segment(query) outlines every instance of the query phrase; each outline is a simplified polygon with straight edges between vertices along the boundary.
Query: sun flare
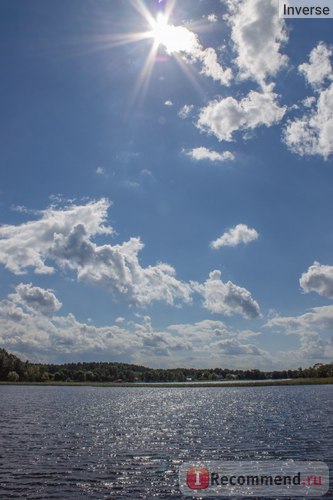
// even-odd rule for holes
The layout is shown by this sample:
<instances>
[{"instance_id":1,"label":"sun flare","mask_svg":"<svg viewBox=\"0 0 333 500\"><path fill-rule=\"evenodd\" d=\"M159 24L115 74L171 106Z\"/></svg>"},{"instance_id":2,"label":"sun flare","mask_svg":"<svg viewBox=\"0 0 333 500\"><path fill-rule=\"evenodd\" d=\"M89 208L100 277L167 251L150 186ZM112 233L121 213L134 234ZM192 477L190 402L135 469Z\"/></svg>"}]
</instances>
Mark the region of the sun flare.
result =
<instances>
[{"instance_id":1,"label":"sun flare","mask_svg":"<svg viewBox=\"0 0 333 500\"><path fill-rule=\"evenodd\" d=\"M197 42L194 34L186 28L181 26L176 26L168 24L167 16L161 13L159 13L156 19L151 22L152 27L151 36L153 39L156 47L163 46L169 54L180 52L188 53L192 52Z\"/></svg>"},{"instance_id":2,"label":"sun flare","mask_svg":"<svg viewBox=\"0 0 333 500\"><path fill-rule=\"evenodd\" d=\"M170 27L164 14L160 13L159 13L155 21L154 19L152 23L152 28L151 35L154 41L157 45L165 45L170 35L169 34Z\"/></svg>"},{"instance_id":3,"label":"sun flare","mask_svg":"<svg viewBox=\"0 0 333 500\"><path fill-rule=\"evenodd\" d=\"M147 7L144 0L130 0L131 5L138 13L144 21L147 30L135 32L127 32L120 34L109 36L104 41L112 47L123 45L127 46L141 42L151 42L145 60L142 65L139 75L135 82L133 89L131 98L128 105L129 109L136 102L143 102L155 65L164 63L169 60L165 55L172 56L172 58L179 66L184 73L190 80L192 84L197 85L196 81L186 63L188 60L197 58L200 51L200 44L198 40L197 35L184 26L170 24L175 6L176 0L168 0L167 4L159 6L164 9L154 15Z\"/></svg>"}]
</instances>

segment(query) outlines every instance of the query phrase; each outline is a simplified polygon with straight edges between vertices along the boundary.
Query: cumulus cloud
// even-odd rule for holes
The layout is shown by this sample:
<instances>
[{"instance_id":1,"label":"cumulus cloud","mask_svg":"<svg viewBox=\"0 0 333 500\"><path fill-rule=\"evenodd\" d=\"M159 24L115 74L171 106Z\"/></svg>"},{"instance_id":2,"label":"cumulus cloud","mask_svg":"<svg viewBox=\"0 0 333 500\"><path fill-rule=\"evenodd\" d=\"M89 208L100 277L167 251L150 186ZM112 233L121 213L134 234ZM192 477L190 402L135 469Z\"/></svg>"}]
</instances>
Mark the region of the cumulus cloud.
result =
<instances>
[{"instance_id":1,"label":"cumulus cloud","mask_svg":"<svg viewBox=\"0 0 333 500\"><path fill-rule=\"evenodd\" d=\"M47 258L51 257L55 239L58 235L69 236L73 229L78 224L82 224L88 236L94 236L100 234L113 234L112 228L104 225L107 214L107 210L110 204L106 199L101 200L83 205L72 205L61 210L58 210L53 207L40 212L40 219L31 221L16 226L12 225L4 225L0 227L0 262L4 264L10 271L16 274L24 274L30 267L38 274L50 274L54 272L54 268L46 263Z\"/></svg>"},{"instance_id":2,"label":"cumulus cloud","mask_svg":"<svg viewBox=\"0 0 333 500\"><path fill-rule=\"evenodd\" d=\"M61 361L65 355L74 355L88 354L95 360L109 352L110 360L115 360L119 356L126 356L129 362L144 362L150 366L179 366L179 363L191 365L193 358L197 359L196 366L210 366L212 361L212 352L217 353L219 362L225 354L231 354L231 347L234 355L242 356L242 363L250 364L251 355L266 354L254 345L241 341L249 336L249 332L238 331L228 327L221 321L203 320L193 324L172 324L161 330L155 330L149 316L136 315L136 321L127 321L123 318L116 318L115 324L99 327L78 321L72 313L64 316L55 313L61 302L48 290L21 283L17 286L15 294L10 294L7 299L0 301L0 344L35 361ZM47 309L47 305L54 304L53 311Z\"/></svg>"},{"instance_id":3,"label":"cumulus cloud","mask_svg":"<svg viewBox=\"0 0 333 500\"><path fill-rule=\"evenodd\" d=\"M284 129L283 135L283 139L290 150L302 156L307 155L319 155L326 159L333 153L333 82L333 73L330 58L333 54L332 50L322 43L319 43L311 52L309 58L310 62L300 65L299 69L303 74L308 82L316 91L317 97L311 96L306 99L304 106L308 108L303 116L288 121Z\"/></svg>"},{"instance_id":4,"label":"cumulus cloud","mask_svg":"<svg viewBox=\"0 0 333 500\"><path fill-rule=\"evenodd\" d=\"M16 293L9 296L11 300L17 304L24 305L27 309L37 311L43 315L51 317L60 309L62 305L51 290L46 290L39 287L32 286L32 284L26 284L20 283L16 288Z\"/></svg>"},{"instance_id":5,"label":"cumulus cloud","mask_svg":"<svg viewBox=\"0 0 333 500\"><path fill-rule=\"evenodd\" d=\"M320 295L333 299L333 266L327 265L322 265L318 262L315 261L313 265L304 273L302 275L300 279L300 285L306 293L312 292L316 292Z\"/></svg>"},{"instance_id":6,"label":"cumulus cloud","mask_svg":"<svg viewBox=\"0 0 333 500\"><path fill-rule=\"evenodd\" d=\"M236 62L239 68L239 74L242 79L252 78L263 85L265 81L268 77L276 75L279 70L287 64L287 57L281 53L281 46L287 41L287 37L284 20L279 19L278 10L278 3L274 0L227 0L230 14L225 17L230 25L232 30L231 35L237 55Z\"/></svg>"},{"instance_id":7,"label":"cumulus cloud","mask_svg":"<svg viewBox=\"0 0 333 500\"><path fill-rule=\"evenodd\" d=\"M144 246L139 238L132 238L128 241L117 245L106 244L97 246L91 239L97 235L111 235L113 231L111 227L105 225L109 203L106 199L79 206L73 205L64 209L51 208L42 212L42 216L39 220L27 222L17 226L4 226L0 228L0 261L11 271L16 274L21 274L31 267L35 273L53 273L55 269L45 262L51 262L64 269L70 269L76 273L78 280L105 287L116 295L123 295L131 304L145 305L158 299L172 305L178 302L190 302L192 291L190 285L176 279L174 267L164 263L160 263L144 268L140 265L138 255Z\"/></svg>"},{"instance_id":8,"label":"cumulus cloud","mask_svg":"<svg viewBox=\"0 0 333 500\"><path fill-rule=\"evenodd\" d=\"M283 135L283 139L290 150L302 156L307 155L319 155L326 159L333 153L333 83L326 89L321 91L315 105L300 118L296 118L288 121L284 129Z\"/></svg>"},{"instance_id":9,"label":"cumulus cloud","mask_svg":"<svg viewBox=\"0 0 333 500\"><path fill-rule=\"evenodd\" d=\"M206 309L213 313L223 314L227 316L238 314L249 319L252 319L260 317L260 309L258 304L252 297L250 292L244 288L240 287L229 281L225 284L221 279L221 271L215 270L209 274L209 277L203 285L197 284L195 289L203 296L204 300L203 304Z\"/></svg>"},{"instance_id":10,"label":"cumulus cloud","mask_svg":"<svg viewBox=\"0 0 333 500\"><path fill-rule=\"evenodd\" d=\"M173 102L170 100L166 100L164 103L165 106L169 107L173 106Z\"/></svg>"},{"instance_id":11,"label":"cumulus cloud","mask_svg":"<svg viewBox=\"0 0 333 500\"><path fill-rule=\"evenodd\" d=\"M324 43L320 42L310 53L309 58L309 63L304 63L299 66L299 71L303 74L307 81L313 88L318 89L328 80L331 81L333 80L333 75L332 66L330 60L333 54L332 48L327 47Z\"/></svg>"},{"instance_id":12,"label":"cumulus cloud","mask_svg":"<svg viewBox=\"0 0 333 500\"><path fill-rule=\"evenodd\" d=\"M224 246L229 246L234 247L242 243L248 243L257 239L258 239L259 235L255 229L251 228L244 224L239 224L227 231L221 236L217 239L211 242L211 248L218 249Z\"/></svg>"},{"instance_id":13,"label":"cumulus cloud","mask_svg":"<svg viewBox=\"0 0 333 500\"><path fill-rule=\"evenodd\" d=\"M77 321L73 314L62 316L45 314L45 310L41 310L37 307L33 307L21 300L19 294L12 294L9 299L0 302L0 343L8 348L24 354L33 359L46 356L48 360L57 359L57 356L65 354L80 354L88 352L102 352L106 349L114 350L118 355L127 351L126 341L128 334L125 330L115 325L100 328ZM138 341L132 338L132 348ZM21 288L28 285L20 284ZM44 290L42 294L48 292Z\"/></svg>"},{"instance_id":14,"label":"cumulus cloud","mask_svg":"<svg viewBox=\"0 0 333 500\"><path fill-rule=\"evenodd\" d=\"M204 160L208 160L212 162L223 162L228 160L232 162L235 158L234 154L229 151L219 152L209 149L205 147L199 147L186 151L184 151L186 155L190 156L193 159L199 161Z\"/></svg>"},{"instance_id":15,"label":"cumulus cloud","mask_svg":"<svg viewBox=\"0 0 333 500\"><path fill-rule=\"evenodd\" d=\"M177 279L175 269L164 262L142 267L139 261L139 254L144 245L139 238L133 237L120 244L109 244L98 245L91 239L96 235L112 235L113 229L105 224L109 202L103 199L80 206L74 205L61 209L51 208L42 212L40 219L27 222L17 226L3 226L0 230L0 259L11 272L22 275L29 267L36 273L52 273L56 269L50 263L64 270L69 270L75 273L79 281L106 288L116 297L124 297L130 304L143 306L155 301L162 301L170 305L191 302L193 292L197 291L204 296L204 306L212 312L229 315L238 314L251 318L259 316L259 307L248 291L229 282L225 284L220 279L219 271L212 272L204 285L183 282ZM23 301L37 304L38 288L26 286L16 291ZM53 310L51 304L42 304L41 294L39 307L47 311ZM52 302L50 294L46 298ZM53 308L58 307L54 301Z\"/></svg>"},{"instance_id":16,"label":"cumulus cloud","mask_svg":"<svg viewBox=\"0 0 333 500\"><path fill-rule=\"evenodd\" d=\"M239 101L230 96L222 99L213 100L205 107L201 109L197 125L199 129L211 135L214 135L220 141L232 141L234 132L241 131L252 130L262 125L271 126L281 120L285 113L286 107L280 107L277 101L277 94L273 93L271 88L267 88L264 92L250 91L248 95Z\"/></svg>"}]
</instances>

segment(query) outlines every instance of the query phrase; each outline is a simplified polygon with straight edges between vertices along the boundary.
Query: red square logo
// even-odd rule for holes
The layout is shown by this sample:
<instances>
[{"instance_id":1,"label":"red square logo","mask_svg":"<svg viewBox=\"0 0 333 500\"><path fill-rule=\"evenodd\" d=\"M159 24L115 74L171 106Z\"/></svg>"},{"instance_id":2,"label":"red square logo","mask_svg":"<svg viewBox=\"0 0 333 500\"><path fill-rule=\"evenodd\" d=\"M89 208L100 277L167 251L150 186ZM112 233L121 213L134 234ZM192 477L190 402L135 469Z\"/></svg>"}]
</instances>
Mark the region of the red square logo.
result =
<instances>
[{"instance_id":1,"label":"red square logo","mask_svg":"<svg viewBox=\"0 0 333 500\"><path fill-rule=\"evenodd\" d=\"M187 486L191 489L197 489L195 490L206 489L209 485L209 472L207 468L203 467L192 467L187 471L186 478Z\"/></svg>"}]
</instances>

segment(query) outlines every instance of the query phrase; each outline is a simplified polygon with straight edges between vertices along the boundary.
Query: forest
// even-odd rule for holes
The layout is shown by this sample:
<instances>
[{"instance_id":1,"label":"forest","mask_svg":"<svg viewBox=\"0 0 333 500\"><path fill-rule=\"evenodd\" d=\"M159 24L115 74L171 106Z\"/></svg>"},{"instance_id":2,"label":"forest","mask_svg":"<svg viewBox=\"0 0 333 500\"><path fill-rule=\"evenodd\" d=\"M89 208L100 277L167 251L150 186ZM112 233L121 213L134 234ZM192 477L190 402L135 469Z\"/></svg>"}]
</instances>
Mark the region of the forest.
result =
<instances>
[{"instance_id":1,"label":"forest","mask_svg":"<svg viewBox=\"0 0 333 500\"><path fill-rule=\"evenodd\" d=\"M333 363L327 364L318 363L308 368L298 368L294 370L262 371L257 369L245 370L226 368L198 369L193 368L157 369L131 364L111 362L82 362L62 364L42 364L23 361L18 357L4 349L0 349L0 381L15 382L100 382L123 383L158 382L178 382L195 381L244 380L289 379L300 378L324 378L333 376Z\"/></svg>"}]
</instances>

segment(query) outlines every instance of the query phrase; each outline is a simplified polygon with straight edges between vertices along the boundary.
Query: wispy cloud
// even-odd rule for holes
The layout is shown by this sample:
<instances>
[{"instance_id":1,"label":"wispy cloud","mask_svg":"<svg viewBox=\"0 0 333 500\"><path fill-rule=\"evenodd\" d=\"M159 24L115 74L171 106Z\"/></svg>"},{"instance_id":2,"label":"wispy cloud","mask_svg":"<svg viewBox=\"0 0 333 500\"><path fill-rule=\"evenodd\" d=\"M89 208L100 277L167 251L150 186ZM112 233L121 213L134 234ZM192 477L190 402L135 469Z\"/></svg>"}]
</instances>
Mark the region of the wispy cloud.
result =
<instances>
[{"instance_id":1,"label":"wispy cloud","mask_svg":"<svg viewBox=\"0 0 333 500\"><path fill-rule=\"evenodd\" d=\"M194 106L192 105L188 105L186 104L179 110L178 115L181 119L186 119L192 112L194 108Z\"/></svg>"},{"instance_id":2,"label":"wispy cloud","mask_svg":"<svg viewBox=\"0 0 333 500\"><path fill-rule=\"evenodd\" d=\"M311 334L315 331L317 332L322 331L331 332L333 328L333 305L325 306L312 308L310 311L300 315L294 316L277 316L269 320L264 326L275 330L284 332L288 334L306 335Z\"/></svg>"},{"instance_id":3,"label":"wispy cloud","mask_svg":"<svg viewBox=\"0 0 333 500\"><path fill-rule=\"evenodd\" d=\"M108 176L107 175L106 169L104 167L100 166L98 166L95 171L97 175L104 177Z\"/></svg>"}]
</instances>

